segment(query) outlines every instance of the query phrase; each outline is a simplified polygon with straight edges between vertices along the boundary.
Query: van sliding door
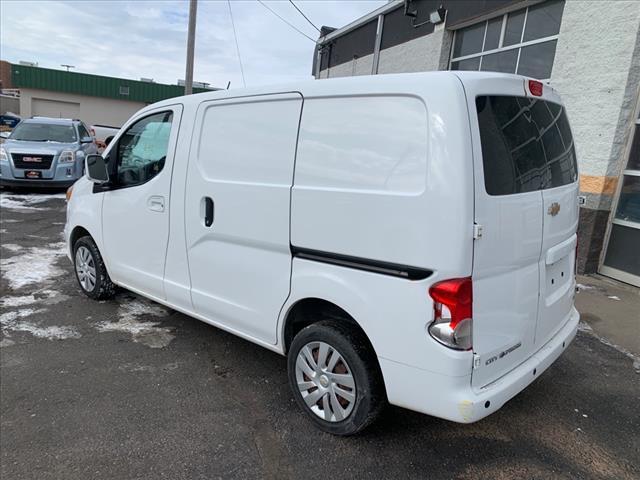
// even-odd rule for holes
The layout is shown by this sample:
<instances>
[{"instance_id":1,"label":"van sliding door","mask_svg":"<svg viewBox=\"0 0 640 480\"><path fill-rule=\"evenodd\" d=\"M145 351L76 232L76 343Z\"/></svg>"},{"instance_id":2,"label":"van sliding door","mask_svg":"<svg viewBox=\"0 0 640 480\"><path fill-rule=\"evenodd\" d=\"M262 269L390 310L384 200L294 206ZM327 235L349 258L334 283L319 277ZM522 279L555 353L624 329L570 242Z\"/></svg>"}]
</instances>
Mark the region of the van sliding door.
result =
<instances>
[{"instance_id":1,"label":"van sliding door","mask_svg":"<svg viewBox=\"0 0 640 480\"><path fill-rule=\"evenodd\" d=\"M186 240L191 283L192 303L197 313L218 324L260 341L275 344L278 315L289 293L291 266L289 235L290 190L292 185L297 136L302 103L301 95L293 93L204 102L198 109L188 167L185 204Z\"/></svg>"}]
</instances>

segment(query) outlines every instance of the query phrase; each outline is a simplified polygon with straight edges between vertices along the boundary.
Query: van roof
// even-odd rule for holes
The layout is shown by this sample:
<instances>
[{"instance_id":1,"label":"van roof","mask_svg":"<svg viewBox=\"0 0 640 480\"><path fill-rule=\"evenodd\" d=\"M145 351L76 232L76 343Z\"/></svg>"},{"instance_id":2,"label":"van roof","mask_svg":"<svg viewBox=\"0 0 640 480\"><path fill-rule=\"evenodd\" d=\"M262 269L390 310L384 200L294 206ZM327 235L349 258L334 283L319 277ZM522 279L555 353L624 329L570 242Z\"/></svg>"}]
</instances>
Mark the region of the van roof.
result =
<instances>
[{"instance_id":1,"label":"van roof","mask_svg":"<svg viewBox=\"0 0 640 480\"><path fill-rule=\"evenodd\" d=\"M411 93L415 89L424 91L425 87L437 91L438 86L446 83L459 82L465 83L469 81L494 78L509 79L523 81L526 77L517 75L491 72L443 71L429 72L356 76L304 81L294 83L228 90L221 90L168 99L149 105L144 109L153 108L180 103L185 105L204 101L245 96L251 96L292 92L298 92L306 98L364 93L379 90L401 94Z\"/></svg>"}]
</instances>

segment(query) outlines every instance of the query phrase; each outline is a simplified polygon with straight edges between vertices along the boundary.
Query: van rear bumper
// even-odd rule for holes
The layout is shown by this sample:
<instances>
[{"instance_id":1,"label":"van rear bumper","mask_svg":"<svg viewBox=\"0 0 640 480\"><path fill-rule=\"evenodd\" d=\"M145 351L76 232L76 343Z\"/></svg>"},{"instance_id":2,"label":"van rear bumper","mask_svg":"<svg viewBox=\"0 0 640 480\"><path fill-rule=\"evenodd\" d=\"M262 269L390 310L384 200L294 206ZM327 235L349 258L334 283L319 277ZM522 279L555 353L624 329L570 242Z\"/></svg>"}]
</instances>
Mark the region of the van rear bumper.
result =
<instances>
[{"instance_id":1,"label":"van rear bumper","mask_svg":"<svg viewBox=\"0 0 640 480\"><path fill-rule=\"evenodd\" d=\"M501 378L482 388L474 390L471 386L471 374L458 377L446 376L398 363L379 357L379 361L384 377L388 399L391 404L434 416L461 423L471 423L479 420L498 410L508 401L523 390L546 370L562 353L575 337L580 316L574 306L566 323L559 332L531 357Z\"/></svg>"}]
</instances>

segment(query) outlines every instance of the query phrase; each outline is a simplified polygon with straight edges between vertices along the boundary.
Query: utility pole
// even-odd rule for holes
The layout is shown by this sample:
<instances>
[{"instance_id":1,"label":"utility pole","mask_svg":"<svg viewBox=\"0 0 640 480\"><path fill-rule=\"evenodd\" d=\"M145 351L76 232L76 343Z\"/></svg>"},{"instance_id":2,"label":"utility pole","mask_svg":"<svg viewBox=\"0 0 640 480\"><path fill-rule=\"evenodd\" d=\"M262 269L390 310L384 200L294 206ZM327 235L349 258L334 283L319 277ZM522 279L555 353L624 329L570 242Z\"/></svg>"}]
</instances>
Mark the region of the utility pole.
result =
<instances>
[{"instance_id":1,"label":"utility pole","mask_svg":"<svg viewBox=\"0 0 640 480\"><path fill-rule=\"evenodd\" d=\"M61 66L66 68L66 71L69 72L70 70L70 68L75 68L75 66L66 64L62 64Z\"/></svg>"},{"instance_id":2,"label":"utility pole","mask_svg":"<svg viewBox=\"0 0 640 480\"><path fill-rule=\"evenodd\" d=\"M189 13L187 48L185 84L185 95L189 95L192 94L193 86L194 55L197 5L197 0L190 0Z\"/></svg>"}]
</instances>

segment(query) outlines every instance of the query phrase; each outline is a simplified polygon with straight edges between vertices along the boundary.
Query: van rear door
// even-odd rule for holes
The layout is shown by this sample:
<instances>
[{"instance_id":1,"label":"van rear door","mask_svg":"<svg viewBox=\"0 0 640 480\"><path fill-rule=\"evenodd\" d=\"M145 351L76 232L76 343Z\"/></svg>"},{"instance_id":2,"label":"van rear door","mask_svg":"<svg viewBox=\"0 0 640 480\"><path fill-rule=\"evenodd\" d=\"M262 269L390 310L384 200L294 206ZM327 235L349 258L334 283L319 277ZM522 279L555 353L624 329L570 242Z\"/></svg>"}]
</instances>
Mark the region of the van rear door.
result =
<instances>
[{"instance_id":1,"label":"van rear door","mask_svg":"<svg viewBox=\"0 0 640 480\"><path fill-rule=\"evenodd\" d=\"M573 138L564 108L559 103L538 101L536 109L542 117L538 121L543 127L542 143L547 159L548 170L543 191L543 238L540 262L540 296L535 341L536 349L541 347L560 330L569 318L574 303L575 291L575 254L577 243L577 228L579 216L578 195L579 187Z\"/></svg>"},{"instance_id":2,"label":"van rear door","mask_svg":"<svg viewBox=\"0 0 640 480\"><path fill-rule=\"evenodd\" d=\"M577 172L573 145L564 110L557 95L546 85L541 96L532 96L528 88L528 79L512 76L461 76L468 101L473 142L475 194L475 220L483 234L475 241L473 273L473 334L474 356L473 387L480 388L499 378L528 358L561 327L571 308L572 300L576 224ZM556 211L556 203L562 205L555 215L547 212Z\"/></svg>"}]
</instances>

